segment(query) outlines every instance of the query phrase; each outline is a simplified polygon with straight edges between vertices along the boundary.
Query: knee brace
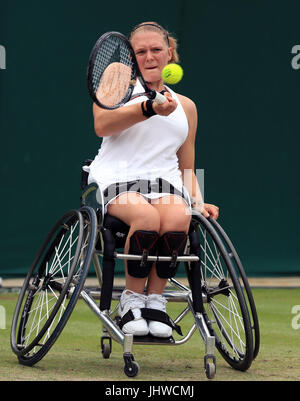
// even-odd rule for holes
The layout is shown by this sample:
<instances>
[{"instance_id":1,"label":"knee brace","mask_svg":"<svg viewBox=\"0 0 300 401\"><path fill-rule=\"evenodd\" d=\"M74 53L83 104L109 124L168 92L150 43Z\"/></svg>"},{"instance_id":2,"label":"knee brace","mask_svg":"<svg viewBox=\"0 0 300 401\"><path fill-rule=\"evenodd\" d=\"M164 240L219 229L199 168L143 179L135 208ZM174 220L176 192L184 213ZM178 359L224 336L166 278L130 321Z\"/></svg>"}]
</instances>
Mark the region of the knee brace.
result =
<instances>
[{"instance_id":1,"label":"knee brace","mask_svg":"<svg viewBox=\"0 0 300 401\"><path fill-rule=\"evenodd\" d=\"M147 260L148 256L152 256L156 255L157 249L157 243L159 236L157 232L153 231L137 230L131 235L130 239L129 254L138 255L142 255L142 259L136 261L132 260L128 260L127 265L128 270L128 274L134 277L140 278L144 278L148 276L153 262L148 262Z\"/></svg>"},{"instance_id":2,"label":"knee brace","mask_svg":"<svg viewBox=\"0 0 300 401\"><path fill-rule=\"evenodd\" d=\"M178 268L179 262L177 262L177 256L183 255L187 239L187 236L185 232L167 232L159 239L158 250L158 256L171 256L172 260L169 262L164 262L160 261L156 262L156 266L157 274L160 278L171 278L175 276Z\"/></svg>"}]
</instances>

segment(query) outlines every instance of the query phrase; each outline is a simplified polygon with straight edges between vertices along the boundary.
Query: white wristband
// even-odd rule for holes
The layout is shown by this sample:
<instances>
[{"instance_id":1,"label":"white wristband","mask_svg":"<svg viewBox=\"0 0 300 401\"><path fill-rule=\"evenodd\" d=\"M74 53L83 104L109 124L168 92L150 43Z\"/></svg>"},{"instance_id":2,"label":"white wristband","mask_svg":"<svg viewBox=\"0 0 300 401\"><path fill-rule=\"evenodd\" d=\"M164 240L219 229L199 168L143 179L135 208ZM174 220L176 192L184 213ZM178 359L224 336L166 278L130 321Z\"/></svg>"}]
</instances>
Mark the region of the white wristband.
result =
<instances>
[{"instance_id":1,"label":"white wristband","mask_svg":"<svg viewBox=\"0 0 300 401\"><path fill-rule=\"evenodd\" d=\"M202 212L204 208L204 204L203 201L197 200L199 201L197 201L192 198L191 200L191 204L192 208L196 208L194 207L200 208L201 213Z\"/></svg>"}]
</instances>

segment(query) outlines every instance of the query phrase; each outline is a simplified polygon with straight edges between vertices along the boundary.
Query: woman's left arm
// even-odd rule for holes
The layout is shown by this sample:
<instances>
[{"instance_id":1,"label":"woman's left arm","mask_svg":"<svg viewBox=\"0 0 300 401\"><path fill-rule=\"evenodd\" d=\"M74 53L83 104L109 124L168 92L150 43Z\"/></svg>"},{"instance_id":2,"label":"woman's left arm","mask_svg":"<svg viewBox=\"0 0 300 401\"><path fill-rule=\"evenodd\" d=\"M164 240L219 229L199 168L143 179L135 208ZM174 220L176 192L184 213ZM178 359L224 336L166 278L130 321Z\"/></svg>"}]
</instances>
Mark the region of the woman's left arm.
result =
<instances>
[{"instance_id":1,"label":"woman's left arm","mask_svg":"<svg viewBox=\"0 0 300 401\"><path fill-rule=\"evenodd\" d=\"M198 119L196 106L194 102L185 96L178 95L180 101L183 107L187 117L189 126L189 132L186 140L180 148L177 153L179 163L179 167L182 173L184 184L193 200L193 208L201 213L206 217L211 217L217 220L219 213L219 209L217 206L210 204L206 204L203 199L197 178L195 172L195 143Z\"/></svg>"}]
</instances>

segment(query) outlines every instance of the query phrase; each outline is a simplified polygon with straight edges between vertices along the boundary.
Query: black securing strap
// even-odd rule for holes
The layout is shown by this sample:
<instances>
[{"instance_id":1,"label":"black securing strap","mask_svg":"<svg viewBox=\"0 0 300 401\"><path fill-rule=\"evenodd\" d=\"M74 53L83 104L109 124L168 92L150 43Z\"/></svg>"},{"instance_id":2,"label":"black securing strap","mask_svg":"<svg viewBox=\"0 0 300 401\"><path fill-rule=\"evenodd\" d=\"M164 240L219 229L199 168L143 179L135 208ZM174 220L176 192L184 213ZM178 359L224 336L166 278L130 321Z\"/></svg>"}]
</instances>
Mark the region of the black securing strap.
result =
<instances>
[{"instance_id":1,"label":"black securing strap","mask_svg":"<svg viewBox=\"0 0 300 401\"><path fill-rule=\"evenodd\" d=\"M123 316L118 322L120 328L122 329L125 324L133 320L134 320L134 316L132 310L127 310L129 311L125 314Z\"/></svg>"},{"instance_id":2,"label":"black securing strap","mask_svg":"<svg viewBox=\"0 0 300 401\"><path fill-rule=\"evenodd\" d=\"M145 308L141 308L141 314L142 318L149 320L158 321L167 325L177 332L178 334L182 336L183 335L180 326L174 323L174 321L170 318L168 314L162 311L155 309ZM132 310L129 310L120 320L119 327L122 329L123 326L127 323L135 319Z\"/></svg>"}]
</instances>

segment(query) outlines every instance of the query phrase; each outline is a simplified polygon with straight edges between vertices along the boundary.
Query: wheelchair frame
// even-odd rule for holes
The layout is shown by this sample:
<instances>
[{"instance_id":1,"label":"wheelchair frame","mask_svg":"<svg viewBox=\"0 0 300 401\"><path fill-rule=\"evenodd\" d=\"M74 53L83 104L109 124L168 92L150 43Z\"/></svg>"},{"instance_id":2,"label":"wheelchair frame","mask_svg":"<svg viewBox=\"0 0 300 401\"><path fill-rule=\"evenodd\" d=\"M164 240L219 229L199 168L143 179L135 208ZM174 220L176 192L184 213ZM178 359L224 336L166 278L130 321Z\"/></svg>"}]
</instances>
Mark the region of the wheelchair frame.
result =
<instances>
[{"instance_id":1,"label":"wheelchair frame","mask_svg":"<svg viewBox=\"0 0 300 401\"><path fill-rule=\"evenodd\" d=\"M23 284L14 314L11 333L11 346L21 364L31 366L44 357L61 333L73 310L78 298L82 298L103 324L103 334L101 338L101 347L103 358L109 358L113 340L123 345L124 372L129 377L135 377L139 371L139 367L133 356L133 347L137 344L177 346L187 342L198 329L205 346L204 367L207 378L212 379L216 372L215 347L233 368L244 371L248 369L259 352L260 339L258 318L252 293L244 270L235 248L223 229L216 221L196 213L192 217L190 230L185 254L176 260L184 263L189 284L188 286L173 278L168 281L175 290L165 290L163 294L169 302L181 302L187 304L183 311L173 320L176 325L191 311L194 319L192 326L181 339L166 339L147 337L137 337L123 333L119 326L117 307L111 310L111 301L120 299L122 289L114 288L114 264L116 259L141 260L142 255L131 255L116 251L121 244L102 214L101 197L100 191L95 184L93 189L89 186L83 186L85 190L82 197L82 207L78 210L69 211L56 223L44 242ZM100 289L92 290L83 287L92 261L94 266ZM117 221L118 234L123 234L123 243L126 236L126 224ZM148 261L171 261L171 257L159 256L148 256ZM216 257L209 256L214 261L207 261L207 247L210 253L216 251ZM113 248L107 243L107 235L115 240ZM224 309L220 311L219 298L224 299ZM104 261L108 246L111 257ZM207 269L209 262L214 266ZM95 301L100 298L100 305ZM69 242L71 249L67 252ZM113 224L119 219L113 219Z\"/></svg>"}]
</instances>

